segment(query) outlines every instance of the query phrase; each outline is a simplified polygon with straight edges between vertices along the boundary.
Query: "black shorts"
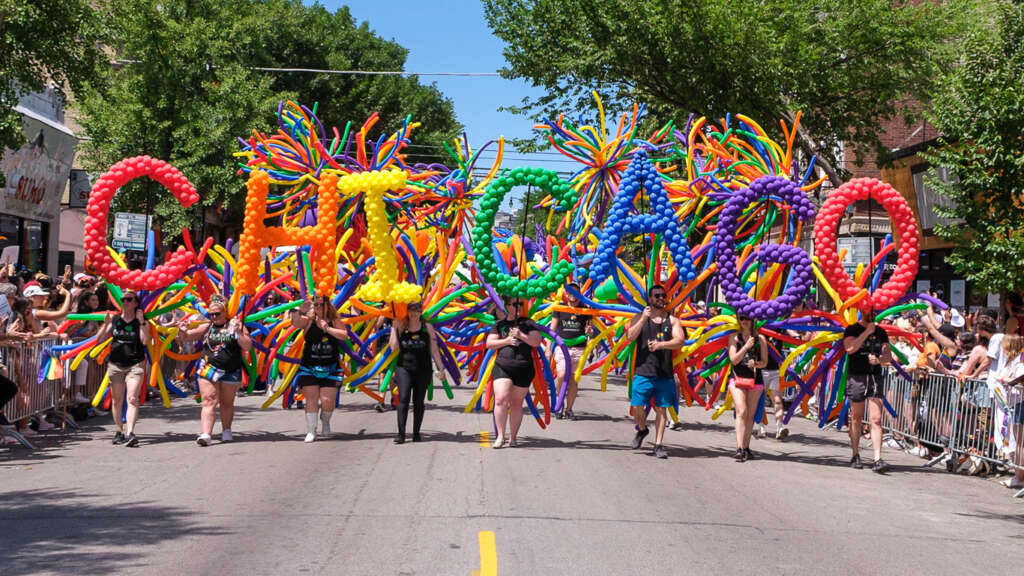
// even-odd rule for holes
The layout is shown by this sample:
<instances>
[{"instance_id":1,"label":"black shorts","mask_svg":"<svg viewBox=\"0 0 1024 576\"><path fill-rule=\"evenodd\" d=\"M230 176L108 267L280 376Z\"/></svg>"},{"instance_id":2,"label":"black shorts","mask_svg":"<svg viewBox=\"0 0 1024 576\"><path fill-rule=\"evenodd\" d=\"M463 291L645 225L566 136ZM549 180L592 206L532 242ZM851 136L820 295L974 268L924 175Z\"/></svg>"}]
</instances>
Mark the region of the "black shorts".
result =
<instances>
[{"instance_id":1,"label":"black shorts","mask_svg":"<svg viewBox=\"0 0 1024 576\"><path fill-rule=\"evenodd\" d=\"M492 374L492 379L508 379L512 380L513 385L522 388L529 388L532 384L535 374L534 368L531 366L515 367L503 366L495 364Z\"/></svg>"},{"instance_id":2,"label":"black shorts","mask_svg":"<svg viewBox=\"0 0 1024 576\"><path fill-rule=\"evenodd\" d=\"M300 388L307 386L331 387L336 388L341 387L341 381L339 380L327 378L320 378L310 375L299 375L297 378L297 383Z\"/></svg>"},{"instance_id":3,"label":"black shorts","mask_svg":"<svg viewBox=\"0 0 1024 576\"><path fill-rule=\"evenodd\" d=\"M864 402L866 398L884 398L884 376L873 374L863 374L847 373L846 395L851 402Z\"/></svg>"}]
</instances>

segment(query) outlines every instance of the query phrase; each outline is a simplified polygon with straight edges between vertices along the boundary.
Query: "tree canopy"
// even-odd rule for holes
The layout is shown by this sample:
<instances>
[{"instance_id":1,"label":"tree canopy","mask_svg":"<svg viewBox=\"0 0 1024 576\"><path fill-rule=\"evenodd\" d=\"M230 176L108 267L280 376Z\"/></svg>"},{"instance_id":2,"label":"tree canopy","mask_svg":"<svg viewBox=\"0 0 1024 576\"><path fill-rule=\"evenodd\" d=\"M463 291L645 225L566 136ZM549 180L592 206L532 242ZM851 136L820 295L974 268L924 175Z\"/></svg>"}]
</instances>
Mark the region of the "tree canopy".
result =
<instances>
[{"instance_id":1,"label":"tree canopy","mask_svg":"<svg viewBox=\"0 0 1024 576\"><path fill-rule=\"evenodd\" d=\"M19 149L25 142L20 116L14 109L20 98L27 94L44 90L50 83L66 98L68 90L79 91L85 82L95 79L97 67L102 55L98 45L99 23L87 0L0 0L0 153L5 148Z\"/></svg>"},{"instance_id":2,"label":"tree canopy","mask_svg":"<svg viewBox=\"0 0 1024 576\"><path fill-rule=\"evenodd\" d=\"M957 178L943 180L932 174L925 179L929 186L951 201L951 206L935 206L938 215L958 220L952 223L935 227L939 235L956 244L949 261L964 278L991 292L1024 291L1024 4L1005 0L1000 2L996 30L974 33L966 39L957 64L942 79L944 89L936 97L928 120L943 134L937 146L923 156L933 165L950 169Z\"/></svg>"},{"instance_id":3,"label":"tree canopy","mask_svg":"<svg viewBox=\"0 0 1024 576\"><path fill-rule=\"evenodd\" d=\"M433 86L422 85L414 78L395 76L363 76L263 71L256 67L361 70L401 70L408 51L373 34L365 23L358 26L346 7L333 13L319 5L305 6L298 0L162 0L159 4L146 0L108 0L101 6L103 20L108 23L107 40L117 65L102 70L103 84L94 84L81 96L82 124L90 137L85 158L88 169L98 174L123 157L146 154L169 161L185 173L201 193L201 205L223 208L226 221L240 221L246 187L236 172L237 137L248 137L252 130L275 132L277 103L290 98L307 105L319 104L318 113L325 127L352 121L357 128L375 111L382 115L371 136L396 130L408 114L424 125L414 133L414 142L435 145L455 135L459 129L451 103ZM182 209L173 198L144 179L127 187L115 198L116 206L139 211L146 201L148 185L153 191L153 211L164 223L164 230L172 235L194 220L195 211Z\"/></svg>"},{"instance_id":4,"label":"tree canopy","mask_svg":"<svg viewBox=\"0 0 1024 576\"><path fill-rule=\"evenodd\" d=\"M546 89L544 97L524 101L518 110L536 115L589 109L591 90L598 90L612 109L636 101L647 102L656 118L685 120L690 113L717 118L739 111L769 126L784 118L791 124L795 111L804 111L797 143L806 156L814 155L835 186L845 180L839 143L848 143L869 156L885 152L879 137L879 121L901 116L914 121L915 108L903 105L910 100L927 101L934 88L934 79L947 63L950 39L955 37L971 1L895 2L888 0L769 0L484 0L487 20L494 33L506 43L507 77L527 79Z\"/></svg>"}]
</instances>

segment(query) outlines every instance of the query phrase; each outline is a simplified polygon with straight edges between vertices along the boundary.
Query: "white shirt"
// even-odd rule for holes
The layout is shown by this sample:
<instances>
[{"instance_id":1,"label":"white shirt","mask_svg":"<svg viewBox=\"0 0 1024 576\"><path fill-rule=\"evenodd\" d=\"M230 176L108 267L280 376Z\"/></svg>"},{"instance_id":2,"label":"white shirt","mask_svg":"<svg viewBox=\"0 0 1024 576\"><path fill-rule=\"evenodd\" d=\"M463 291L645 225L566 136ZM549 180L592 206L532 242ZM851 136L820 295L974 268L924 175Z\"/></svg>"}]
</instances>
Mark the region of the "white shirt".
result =
<instances>
[{"instance_id":1,"label":"white shirt","mask_svg":"<svg viewBox=\"0 0 1024 576\"><path fill-rule=\"evenodd\" d=\"M988 371L987 380L987 385L990 390L995 390L998 385L998 376L1003 370L1008 360L1002 350L1002 340L1005 334L999 333L992 336L989 343L987 356L991 361Z\"/></svg>"}]
</instances>

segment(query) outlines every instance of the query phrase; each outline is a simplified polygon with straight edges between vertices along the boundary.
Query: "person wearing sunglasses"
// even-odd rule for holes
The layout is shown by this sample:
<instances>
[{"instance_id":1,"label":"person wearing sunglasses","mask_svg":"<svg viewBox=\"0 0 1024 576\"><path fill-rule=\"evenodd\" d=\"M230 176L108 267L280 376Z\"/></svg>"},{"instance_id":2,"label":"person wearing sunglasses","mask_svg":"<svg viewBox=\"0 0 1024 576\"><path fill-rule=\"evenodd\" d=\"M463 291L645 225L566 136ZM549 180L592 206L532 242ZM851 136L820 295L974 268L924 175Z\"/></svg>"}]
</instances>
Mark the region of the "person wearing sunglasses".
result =
<instances>
[{"instance_id":1,"label":"person wearing sunglasses","mask_svg":"<svg viewBox=\"0 0 1024 576\"><path fill-rule=\"evenodd\" d=\"M525 302L521 298L505 297L504 302L506 312L495 308L496 323L489 332L486 342L486 348L495 351L495 361L492 373L492 384L495 398L494 414L498 435L492 444L492 448L499 449L506 445L514 448L517 444L517 437L523 416L523 403L535 375L532 351L541 344L541 333L538 325L524 315Z\"/></svg>"},{"instance_id":2,"label":"person wearing sunglasses","mask_svg":"<svg viewBox=\"0 0 1024 576\"><path fill-rule=\"evenodd\" d=\"M304 341L297 378L299 386L305 399L304 404L307 432L304 441L308 443L315 441L318 415L321 423L321 437L329 437L331 433L330 422L335 407L342 378L340 359L340 340L349 337L330 299L317 295L312 303L307 300L299 309L291 311L292 326L303 331Z\"/></svg>"},{"instance_id":3,"label":"person wearing sunglasses","mask_svg":"<svg viewBox=\"0 0 1024 576\"><path fill-rule=\"evenodd\" d=\"M138 294L133 291L127 291L122 295L120 313L109 312L105 322L98 334L98 343L112 337L107 368L112 405L111 413L114 419L116 431L112 443L116 445L122 443L129 447L137 447L138 440L135 434L140 396L144 392L145 354L145 347L151 340L148 324L143 315ZM122 405L127 401L124 428L121 421Z\"/></svg>"},{"instance_id":4,"label":"person wearing sunglasses","mask_svg":"<svg viewBox=\"0 0 1024 576\"><path fill-rule=\"evenodd\" d=\"M391 351L399 351L394 376L398 390L398 402L397 417L398 433L394 440L395 444L404 444L406 437L406 427L410 400L412 401L414 416L412 442L421 442L420 429L423 421L425 396L433 375L431 364L431 357L438 371L442 371L442 364L433 327L422 319L422 303L414 302L407 305L407 314L405 319L397 319L391 325L389 343Z\"/></svg>"},{"instance_id":5,"label":"person wearing sunglasses","mask_svg":"<svg viewBox=\"0 0 1024 576\"><path fill-rule=\"evenodd\" d=\"M199 446L208 446L212 440L216 408L219 403L222 429L221 442L232 441L232 426L235 398L241 379L241 371L243 364L243 354L252 349L252 340L245 326L237 316L229 320L224 300L216 297L209 305L208 313L210 321L191 329L187 318L183 319L181 328L176 339L182 341L203 339L203 347L199 365L197 370L199 391L202 399L201 418L201 431L196 441Z\"/></svg>"},{"instance_id":6,"label":"person wearing sunglasses","mask_svg":"<svg viewBox=\"0 0 1024 576\"><path fill-rule=\"evenodd\" d=\"M766 338L758 332L756 325L750 316L739 312L737 319L739 330L729 336L728 353L732 368L729 389L735 409L735 432L737 448L733 458L740 463L754 458L749 446L753 429L753 420L759 403L763 400L764 386L763 370L768 365L768 344Z\"/></svg>"},{"instance_id":7,"label":"person wearing sunglasses","mask_svg":"<svg viewBox=\"0 0 1024 576\"><path fill-rule=\"evenodd\" d=\"M627 341L636 342L634 360L634 374L631 384L631 398L630 403L637 430L631 445L634 450L640 449L649 431L646 421L646 408L653 402L656 415L656 433L653 455L663 460L669 456L663 445L664 433L667 421L667 408L677 403L677 389L674 378L672 358L672 351L680 349L685 343L685 334L678 319L667 312L667 292L659 285L654 285L649 292L648 304L643 311L632 318L626 333Z\"/></svg>"},{"instance_id":8,"label":"person wearing sunglasses","mask_svg":"<svg viewBox=\"0 0 1024 576\"><path fill-rule=\"evenodd\" d=\"M578 383L575 378L577 367L583 356L587 343L587 337L593 335L594 331L590 316L573 312L555 311L552 316L551 328L566 342L574 342L568 348L568 363L564 354L560 353L552 340L551 353L555 373L554 378L556 387L560 387L568 374L568 380L563 409L557 419L576 421L573 409L578 392ZM573 292L566 291L568 306L577 309L584 308L583 304ZM574 281L566 285L577 293L580 289L579 284Z\"/></svg>"}]
</instances>

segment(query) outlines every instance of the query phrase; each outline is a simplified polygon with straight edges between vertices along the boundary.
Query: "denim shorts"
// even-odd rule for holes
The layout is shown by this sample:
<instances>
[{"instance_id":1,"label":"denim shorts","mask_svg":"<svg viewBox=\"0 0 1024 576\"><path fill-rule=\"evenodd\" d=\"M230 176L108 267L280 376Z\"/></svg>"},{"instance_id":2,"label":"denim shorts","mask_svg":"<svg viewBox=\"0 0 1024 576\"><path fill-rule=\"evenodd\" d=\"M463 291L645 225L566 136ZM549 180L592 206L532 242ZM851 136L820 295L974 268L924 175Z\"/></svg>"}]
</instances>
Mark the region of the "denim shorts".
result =
<instances>
[{"instance_id":1,"label":"denim shorts","mask_svg":"<svg viewBox=\"0 0 1024 576\"><path fill-rule=\"evenodd\" d=\"M655 407L666 408L676 404L676 387L674 378L652 378L640 375L633 376L630 406L647 406L653 397Z\"/></svg>"}]
</instances>

